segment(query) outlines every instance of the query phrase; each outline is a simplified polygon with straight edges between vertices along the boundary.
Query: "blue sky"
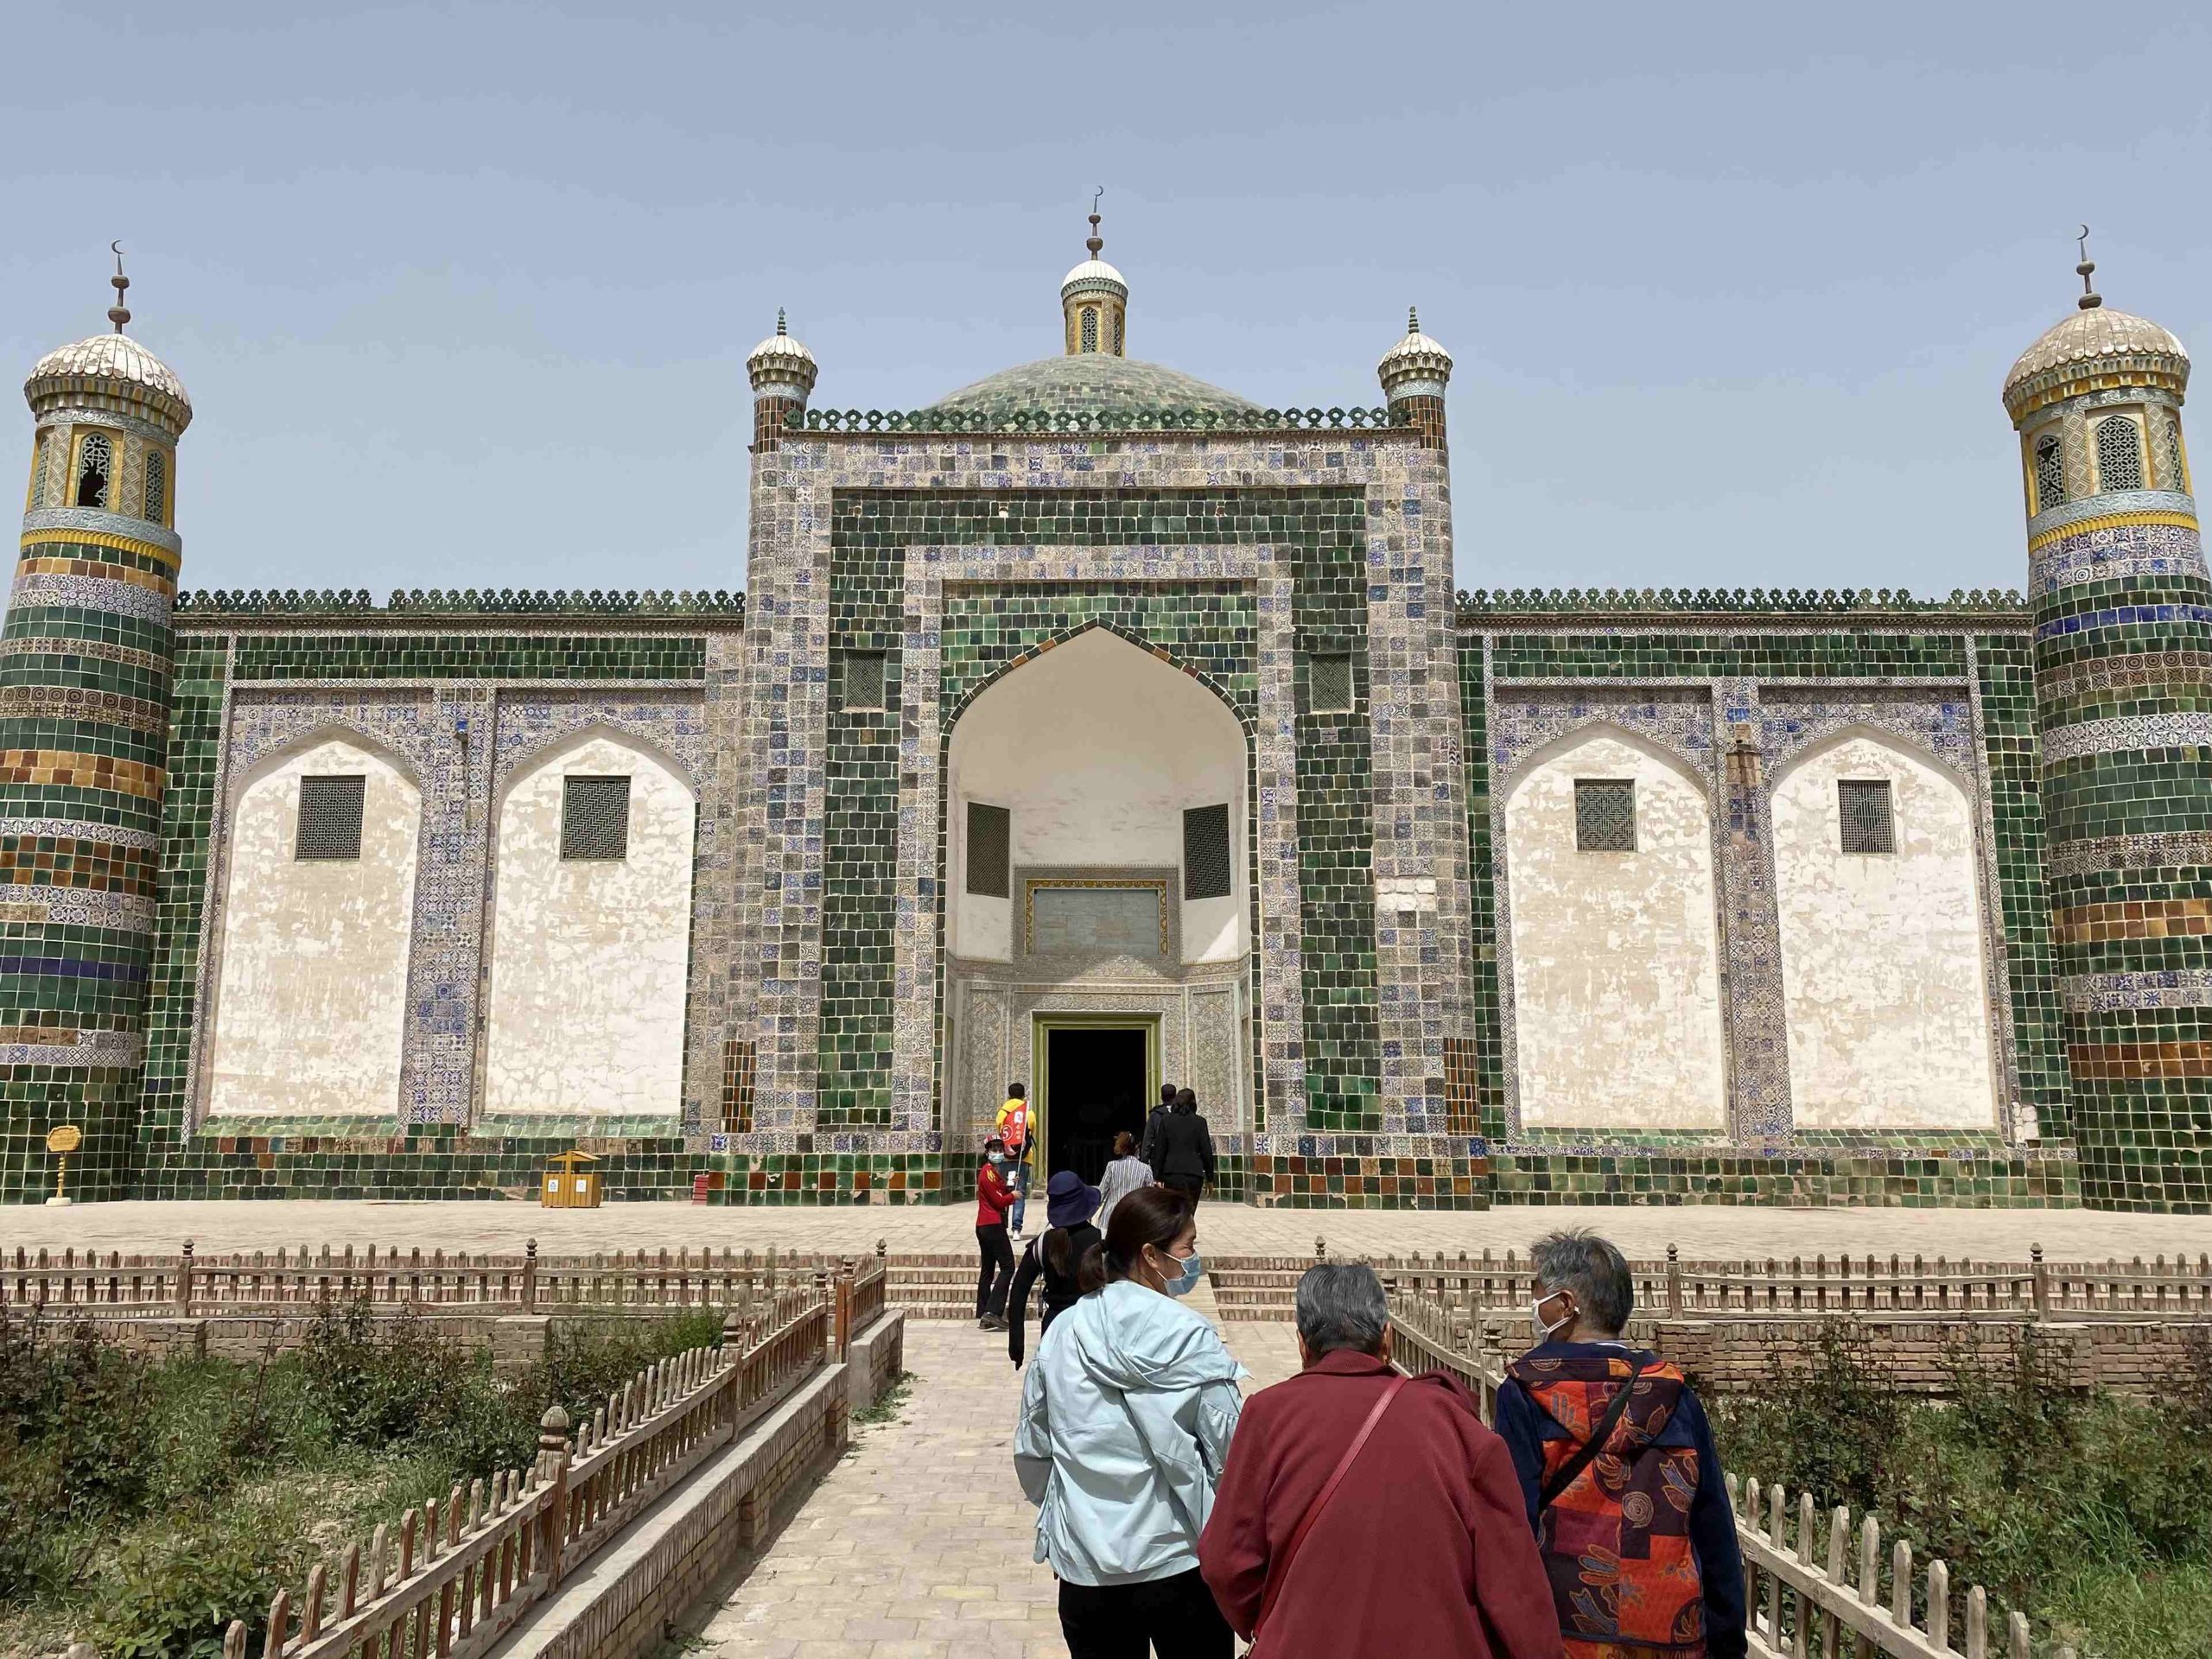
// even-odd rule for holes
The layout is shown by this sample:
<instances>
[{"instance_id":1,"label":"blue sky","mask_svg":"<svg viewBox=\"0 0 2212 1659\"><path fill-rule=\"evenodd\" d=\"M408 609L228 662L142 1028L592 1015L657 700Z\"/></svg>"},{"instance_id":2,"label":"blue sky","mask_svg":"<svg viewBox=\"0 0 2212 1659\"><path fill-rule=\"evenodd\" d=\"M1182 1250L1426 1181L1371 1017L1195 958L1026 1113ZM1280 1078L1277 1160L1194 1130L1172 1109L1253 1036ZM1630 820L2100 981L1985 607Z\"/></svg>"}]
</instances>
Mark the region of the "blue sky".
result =
<instances>
[{"instance_id":1,"label":"blue sky","mask_svg":"<svg viewBox=\"0 0 2212 1659\"><path fill-rule=\"evenodd\" d=\"M526 6L37 8L14 19L3 175L17 233L0 252L0 352L22 371L50 346L105 327L106 243L125 244L137 335L179 370L199 410L179 466L187 586L738 587L743 579L749 406L741 360L782 305L823 365L817 404L900 409L1058 346L1058 278L1079 257L1091 188L1103 183L1107 253L1131 279L1131 350L1270 404L1368 404L1409 301L1458 359L1451 406L1459 582L1466 586L2021 586L2024 560L2012 449L1997 391L2011 359L2072 304L2073 226L2088 219L2107 302L2212 342L2205 178L2212 154L2212 21L2169 6L2104 48L2083 5L1788 7L621 7L552 0Z\"/></svg>"}]
</instances>

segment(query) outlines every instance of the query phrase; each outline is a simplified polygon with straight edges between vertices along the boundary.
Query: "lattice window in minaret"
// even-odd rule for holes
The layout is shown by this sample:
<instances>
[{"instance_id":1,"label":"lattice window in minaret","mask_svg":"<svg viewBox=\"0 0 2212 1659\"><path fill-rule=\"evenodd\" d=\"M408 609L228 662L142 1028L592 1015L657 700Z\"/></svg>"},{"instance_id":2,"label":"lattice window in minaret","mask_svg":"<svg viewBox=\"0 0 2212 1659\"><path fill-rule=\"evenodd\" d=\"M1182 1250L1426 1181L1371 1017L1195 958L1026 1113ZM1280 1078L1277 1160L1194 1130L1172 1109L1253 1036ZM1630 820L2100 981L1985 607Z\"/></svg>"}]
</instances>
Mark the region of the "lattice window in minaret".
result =
<instances>
[{"instance_id":1,"label":"lattice window in minaret","mask_svg":"<svg viewBox=\"0 0 2212 1659\"><path fill-rule=\"evenodd\" d=\"M1081 314L1081 339L1080 348L1083 353L1094 353L1098 351L1098 318L1096 308L1084 308Z\"/></svg>"},{"instance_id":2,"label":"lattice window in minaret","mask_svg":"<svg viewBox=\"0 0 2212 1659\"><path fill-rule=\"evenodd\" d=\"M109 484L113 465L113 451L110 438L100 433L87 433L79 444L79 469L74 505L105 510L109 503Z\"/></svg>"},{"instance_id":3,"label":"lattice window in minaret","mask_svg":"<svg viewBox=\"0 0 2212 1659\"><path fill-rule=\"evenodd\" d=\"M2035 481L2036 511L2041 512L2065 501L2066 495L2061 442L2056 434L2047 434L2037 441L2035 447Z\"/></svg>"},{"instance_id":4,"label":"lattice window in minaret","mask_svg":"<svg viewBox=\"0 0 2212 1659\"><path fill-rule=\"evenodd\" d=\"M143 518L157 524L164 523L167 502L166 457L158 451L149 449L144 461Z\"/></svg>"},{"instance_id":5,"label":"lattice window in minaret","mask_svg":"<svg viewBox=\"0 0 2212 1659\"><path fill-rule=\"evenodd\" d=\"M43 506L48 472L49 439L46 434L41 433L35 446L34 465L29 499L29 508L35 510Z\"/></svg>"},{"instance_id":6,"label":"lattice window in minaret","mask_svg":"<svg viewBox=\"0 0 2212 1659\"><path fill-rule=\"evenodd\" d=\"M2158 418L2160 488L2185 493L2190 488L2183 454L2179 416L2171 410L2160 410Z\"/></svg>"},{"instance_id":7,"label":"lattice window in minaret","mask_svg":"<svg viewBox=\"0 0 2212 1659\"><path fill-rule=\"evenodd\" d=\"M2116 414L2098 423L2094 431L2100 493L2144 488L2144 467L2139 429L2132 416Z\"/></svg>"},{"instance_id":8,"label":"lattice window in minaret","mask_svg":"<svg viewBox=\"0 0 2212 1659\"><path fill-rule=\"evenodd\" d=\"M1118 356L1122 355L1124 351L1124 318L1118 310L1114 315L1112 331L1112 353Z\"/></svg>"}]
</instances>

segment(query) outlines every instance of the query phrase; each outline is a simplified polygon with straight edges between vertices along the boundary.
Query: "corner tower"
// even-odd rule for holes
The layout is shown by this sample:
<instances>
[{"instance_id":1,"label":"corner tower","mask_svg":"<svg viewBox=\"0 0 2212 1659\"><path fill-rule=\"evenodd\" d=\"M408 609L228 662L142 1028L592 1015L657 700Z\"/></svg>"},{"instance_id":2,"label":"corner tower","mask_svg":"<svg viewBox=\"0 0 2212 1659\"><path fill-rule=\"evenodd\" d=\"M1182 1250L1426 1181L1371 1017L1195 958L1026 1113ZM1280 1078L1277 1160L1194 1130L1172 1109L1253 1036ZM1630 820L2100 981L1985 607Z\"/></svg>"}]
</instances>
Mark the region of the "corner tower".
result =
<instances>
[{"instance_id":1,"label":"corner tower","mask_svg":"<svg viewBox=\"0 0 2212 1659\"><path fill-rule=\"evenodd\" d=\"M788 334L785 312L779 308L774 333L754 347L746 362L754 402L754 450L772 452L779 447L780 436L789 416L804 412L819 372L816 359L804 346Z\"/></svg>"},{"instance_id":2,"label":"corner tower","mask_svg":"<svg viewBox=\"0 0 2212 1659\"><path fill-rule=\"evenodd\" d=\"M2180 342L2158 324L2102 306L2084 248L2078 309L2031 345L2009 372L2002 395L2018 435L2026 512L2048 877L2061 973L2083 1198L2093 1207L2212 1211L2212 1046L2200 1029L2212 995L2212 606L2180 423L2190 361Z\"/></svg>"},{"instance_id":3,"label":"corner tower","mask_svg":"<svg viewBox=\"0 0 2212 1659\"><path fill-rule=\"evenodd\" d=\"M1409 307L1407 334L1378 362L1377 375L1393 419L1414 427L1422 448L1441 451L1446 449L1445 394L1454 361L1441 344L1421 332L1416 309Z\"/></svg>"},{"instance_id":4,"label":"corner tower","mask_svg":"<svg viewBox=\"0 0 2212 1659\"><path fill-rule=\"evenodd\" d=\"M173 664L170 620L181 550L174 525L177 442L193 416L186 391L170 369L122 332L129 319L119 253L110 331L62 347L38 361L24 388L35 425L18 564L0 641L0 1200L35 1199L47 1186L46 1134L63 1123L80 1128L79 1190L88 1198L118 1197L125 1179L143 1046Z\"/></svg>"}]
</instances>

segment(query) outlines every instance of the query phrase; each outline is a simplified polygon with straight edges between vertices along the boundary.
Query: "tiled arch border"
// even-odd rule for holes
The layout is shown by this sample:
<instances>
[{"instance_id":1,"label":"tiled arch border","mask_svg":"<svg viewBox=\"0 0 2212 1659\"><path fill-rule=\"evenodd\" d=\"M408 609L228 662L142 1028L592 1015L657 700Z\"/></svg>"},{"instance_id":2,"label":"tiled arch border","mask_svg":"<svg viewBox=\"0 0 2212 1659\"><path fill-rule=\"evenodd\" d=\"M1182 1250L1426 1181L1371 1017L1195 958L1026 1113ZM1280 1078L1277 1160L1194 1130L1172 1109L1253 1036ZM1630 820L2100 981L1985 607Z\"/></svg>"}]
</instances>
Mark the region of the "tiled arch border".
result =
<instances>
[{"instance_id":1,"label":"tiled arch border","mask_svg":"<svg viewBox=\"0 0 2212 1659\"><path fill-rule=\"evenodd\" d=\"M1304 1015L1300 950L1302 925L1296 820L1292 572L1268 543L1239 546L1104 545L1054 549L915 545L905 549L902 764L913 772L912 794L901 810L897 870L893 1122L901 1134L935 1135L941 1106L944 1015L943 919L946 813L944 787L952 726L974 697L1007 673L1094 626L1103 626L1194 677L1224 702L1248 731L1248 888L1252 900L1255 1077L1264 1079L1251 1149L1264 1152L1272 1135L1294 1135L1302 1116ZM947 588L1095 582L1169 588L1200 582L1247 583L1255 595L1255 706L1158 645L1097 618L1053 632L944 705L942 633Z\"/></svg>"}]
</instances>

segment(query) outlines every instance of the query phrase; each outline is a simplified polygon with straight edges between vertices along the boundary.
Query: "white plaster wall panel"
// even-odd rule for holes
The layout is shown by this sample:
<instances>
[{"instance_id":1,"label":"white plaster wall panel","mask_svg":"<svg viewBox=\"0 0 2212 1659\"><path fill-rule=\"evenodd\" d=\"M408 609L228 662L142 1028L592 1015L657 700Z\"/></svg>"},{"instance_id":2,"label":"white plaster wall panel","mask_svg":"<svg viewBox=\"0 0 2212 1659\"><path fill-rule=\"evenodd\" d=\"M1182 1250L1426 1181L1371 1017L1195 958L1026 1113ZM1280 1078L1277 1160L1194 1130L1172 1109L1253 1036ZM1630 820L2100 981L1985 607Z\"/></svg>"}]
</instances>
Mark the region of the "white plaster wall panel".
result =
<instances>
[{"instance_id":1,"label":"white plaster wall panel","mask_svg":"<svg viewBox=\"0 0 2212 1659\"><path fill-rule=\"evenodd\" d=\"M957 852L949 945L953 955L976 959L1009 961L1013 944L1013 901L967 893L964 861L967 804L971 800L1007 807L1012 812L1012 861L1016 868L1181 867L1185 808L1230 804L1232 892L1224 898L1180 901L1184 961L1232 961L1246 950L1245 737L1236 715L1202 683L1104 629L1092 629L1020 666L975 697L954 728L949 762Z\"/></svg>"},{"instance_id":2,"label":"white plaster wall panel","mask_svg":"<svg viewBox=\"0 0 2212 1659\"><path fill-rule=\"evenodd\" d=\"M387 759L344 740L328 740L294 754L274 757L248 774L232 812L220 975L209 1077L210 1115L392 1115L397 1111L421 804L419 791ZM363 775L363 822L359 859L298 861L295 855L301 777L308 775Z\"/></svg>"},{"instance_id":3,"label":"white plaster wall panel","mask_svg":"<svg viewBox=\"0 0 2212 1659\"><path fill-rule=\"evenodd\" d=\"M1884 737L1850 734L1807 752L1775 780L1771 805L1794 1121L1808 1129L1994 1128L1999 1105L1987 1001L1972 804L1966 791L1943 768ZM1897 851L1891 855L1847 855L1841 852L1838 782L1847 779L1890 781Z\"/></svg>"},{"instance_id":4,"label":"white plaster wall panel","mask_svg":"<svg viewBox=\"0 0 2212 1659\"><path fill-rule=\"evenodd\" d=\"M1526 1126L1725 1130L1726 1121L1725 1042L1720 993L1712 822L1707 795L1678 761L1616 729L1600 728L1573 735L1513 784L1505 809L1521 1108ZM1576 849L1574 782L1578 777L1634 780L1637 851L1585 854Z\"/></svg>"},{"instance_id":5,"label":"white plaster wall panel","mask_svg":"<svg viewBox=\"0 0 2212 1659\"><path fill-rule=\"evenodd\" d=\"M685 980L696 814L693 791L677 772L642 747L601 733L587 733L553 751L511 784L498 808L484 1103L488 1114L575 1114L675 1116L681 1109ZM631 776L627 853L621 860L561 860L563 779L573 773Z\"/></svg>"}]
</instances>

